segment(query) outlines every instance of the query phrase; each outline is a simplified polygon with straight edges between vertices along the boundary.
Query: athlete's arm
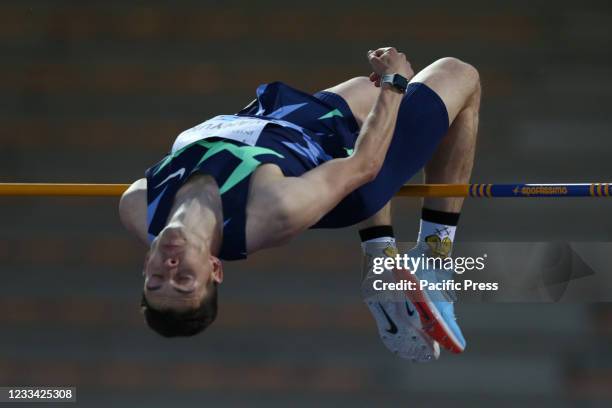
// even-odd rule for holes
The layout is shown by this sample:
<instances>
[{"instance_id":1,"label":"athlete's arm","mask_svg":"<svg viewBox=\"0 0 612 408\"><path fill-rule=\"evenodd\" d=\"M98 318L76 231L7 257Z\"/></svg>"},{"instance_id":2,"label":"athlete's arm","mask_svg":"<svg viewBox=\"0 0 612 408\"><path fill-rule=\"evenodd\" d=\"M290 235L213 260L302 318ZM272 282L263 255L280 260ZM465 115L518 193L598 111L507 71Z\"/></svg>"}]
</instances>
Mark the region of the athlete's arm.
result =
<instances>
[{"instance_id":1,"label":"athlete's arm","mask_svg":"<svg viewBox=\"0 0 612 408\"><path fill-rule=\"evenodd\" d=\"M125 228L143 243L148 246L147 227L146 217L147 207L146 197L147 185L146 179L142 178L132 183L128 189L123 194L120 200L119 207L119 213L121 221Z\"/></svg>"},{"instance_id":2,"label":"athlete's arm","mask_svg":"<svg viewBox=\"0 0 612 408\"><path fill-rule=\"evenodd\" d=\"M353 154L347 158L331 160L307 172L299 177L283 177L258 191L258 205L254 206L254 211L262 211L257 218L267 220L265 225L248 235L248 252L283 243L316 223L352 191L375 178L381 168L391 140L402 95L395 89L385 86L381 90L379 95L358 136ZM411 78L412 73L403 54L398 52L393 48L382 48L367 54L375 74L399 73Z\"/></svg>"}]
</instances>

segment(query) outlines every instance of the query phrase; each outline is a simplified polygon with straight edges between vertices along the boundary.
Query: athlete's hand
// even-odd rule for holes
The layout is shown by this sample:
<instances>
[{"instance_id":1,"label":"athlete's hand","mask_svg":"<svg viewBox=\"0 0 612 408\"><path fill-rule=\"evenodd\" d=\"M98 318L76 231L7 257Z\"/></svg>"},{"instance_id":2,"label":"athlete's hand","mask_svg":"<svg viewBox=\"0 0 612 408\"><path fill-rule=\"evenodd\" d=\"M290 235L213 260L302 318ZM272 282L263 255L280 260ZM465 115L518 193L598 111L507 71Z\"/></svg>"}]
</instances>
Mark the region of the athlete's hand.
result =
<instances>
[{"instance_id":1,"label":"athlete's hand","mask_svg":"<svg viewBox=\"0 0 612 408\"><path fill-rule=\"evenodd\" d=\"M369 50L367 56L369 62L373 70L369 77L371 81L380 87L380 79L382 75L398 73L410 80L414 75L412 68L406 58L405 54L399 52L393 47L386 47L375 50Z\"/></svg>"}]
</instances>

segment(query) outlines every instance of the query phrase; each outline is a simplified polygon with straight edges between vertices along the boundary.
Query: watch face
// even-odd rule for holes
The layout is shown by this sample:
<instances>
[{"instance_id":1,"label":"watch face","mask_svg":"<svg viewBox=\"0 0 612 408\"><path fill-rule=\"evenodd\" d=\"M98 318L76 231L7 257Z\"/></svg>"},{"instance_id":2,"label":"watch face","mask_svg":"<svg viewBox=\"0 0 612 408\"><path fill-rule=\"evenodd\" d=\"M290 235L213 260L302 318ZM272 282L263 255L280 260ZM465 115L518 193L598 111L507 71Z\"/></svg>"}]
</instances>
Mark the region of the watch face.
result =
<instances>
[{"instance_id":1,"label":"watch face","mask_svg":"<svg viewBox=\"0 0 612 408\"><path fill-rule=\"evenodd\" d=\"M394 85L403 91L405 91L407 87L408 83L407 79L404 77L398 74L395 74L394 77Z\"/></svg>"},{"instance_id":2,"label":"watch face","mask_svg":"<svg viewBox=\"0 0 612 408\"><path fill-rule=\"evenodd\" d=\"M407 88L408 82L406 78L399 74L394 74L393 76L392 85L403 92L405 92Z\"/></svg>"}]
</instances>

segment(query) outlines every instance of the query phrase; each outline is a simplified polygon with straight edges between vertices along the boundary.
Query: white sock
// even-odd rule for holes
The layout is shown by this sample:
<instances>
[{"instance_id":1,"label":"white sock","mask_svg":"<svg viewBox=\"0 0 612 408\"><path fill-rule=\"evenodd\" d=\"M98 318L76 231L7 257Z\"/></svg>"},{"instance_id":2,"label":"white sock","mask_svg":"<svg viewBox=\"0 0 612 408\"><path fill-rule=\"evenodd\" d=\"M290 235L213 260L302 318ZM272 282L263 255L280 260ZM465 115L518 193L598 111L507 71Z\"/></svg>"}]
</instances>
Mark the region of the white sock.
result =
<instances>
[{"instance_id":1,"label":"white sock","mask_svg":"<svg viewBox=\"0 0 612 408\"><path fill-rule=\"evenodd\" d=\"M456 226L441 224L428 221L421 219L419 232L417 240L419 242L427 243L429 247L435 255L445 257L447 257L451 255L456 230Z\"/></svg>"},{"instance_id":2,"label":"white sock","mask_svg":"<svg viewBox=\"0 0 612 408\"><path fill-rule=\"evenodd\" d=\"M380 237L368 240L361 243L361 247L364 254L376 255L380 255L380 250L388 256L396 256L397 250L396 241L394 237L386 236L388 237ZM386 249L389 248L389 250Z\"/></svg>"}]
</instances>

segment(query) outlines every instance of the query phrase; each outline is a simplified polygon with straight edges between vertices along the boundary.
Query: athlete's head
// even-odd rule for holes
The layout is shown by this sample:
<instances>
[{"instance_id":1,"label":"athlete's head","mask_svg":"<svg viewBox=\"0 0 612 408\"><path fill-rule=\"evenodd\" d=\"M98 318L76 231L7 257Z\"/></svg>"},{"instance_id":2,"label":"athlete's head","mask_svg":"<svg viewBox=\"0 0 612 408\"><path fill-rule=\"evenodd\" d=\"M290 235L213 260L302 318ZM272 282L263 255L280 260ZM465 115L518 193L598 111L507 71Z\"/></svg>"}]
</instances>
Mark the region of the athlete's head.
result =
<instances>
[{"instance_id":1,"label":"athlete's head","mask_svg":"<svg viewBox=\"0 0 612 408\"><path fill-rule=\"evenodd\" d=\"M147 324L155 331L164 337L191 336L202 331L214 321L217 313L217 286L223 281L223 271L221 261L211 254L208 241L176 227L167 226L152 243L150 249L145 258L142 306Z\"/></svg>"}]
</instances>

